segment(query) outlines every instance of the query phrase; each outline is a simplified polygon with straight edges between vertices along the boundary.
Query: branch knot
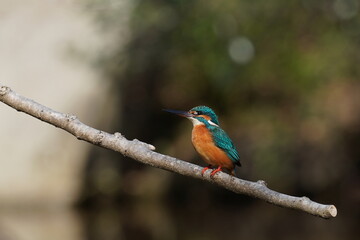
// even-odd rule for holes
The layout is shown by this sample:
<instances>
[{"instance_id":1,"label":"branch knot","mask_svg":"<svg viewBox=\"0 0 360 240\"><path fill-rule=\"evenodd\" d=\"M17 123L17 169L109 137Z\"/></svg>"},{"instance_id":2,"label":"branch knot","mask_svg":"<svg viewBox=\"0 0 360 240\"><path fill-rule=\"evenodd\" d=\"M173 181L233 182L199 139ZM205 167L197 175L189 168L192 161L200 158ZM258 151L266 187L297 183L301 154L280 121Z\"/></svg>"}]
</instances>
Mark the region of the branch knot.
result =
<instances>
[{"instance_id":1,"label":"branch knot","mask_svg":"<svg viewBox=\"0 0 360 240\"><path fill-rule=\"evenodd\" d=\"M133 142L137 144L140 144L144 146L150 150L152 150L152 151L156 149L155 146L152 145L141 141L137 139L133 139Z\"/></svg>"},{"instance_id":2,"label":"branch knot","mask_svg":"<svg viewBox=\"0 0 360 240\"><path fill-rule=\"evenodd\" d=\"M263 186L267 187L267 183L263 180L258 180L257 183Z\"/></svg>"},{"instance_id":3,"label":"branch knot","mask_svg":"<svg viewBox=\"0 0 360 240\"><path fill-rule=\"evenodd\" d=\"M125 137L119 132L115 132L114 135L116 138L121 139Z\"/></svg>"},{"instance_id":4,"label":"branch knot","mask_svg":"<svg viewBox=\"0 0 360 240\"><path fill-rule=\"evenodd\" d=\"M71 122L77 119L78 118L74 115L69 114L65 114L66 118L68 122Z\"/></svg>"},{"instance_id":5,"label":"branch knot","mask_svg":"<svg viewBox=\"0 0 360 240\"><path fill-rule=\"evenodd\" d=\"M7 94L10 90L10 88L6 86L2 85L1 84L0 91L0 95L2 96Z\"/></svg>"},{"instance_id":6,"label":"branch knot","mask_svg":"<svg viewBox=\"0 0 360 240\"><path fill-rule=\"evenodd\" d=\"M94 144L101 145L102 142L105 136L104 132L100 130L96 136L94 142L96 143Z\"/></svg>"}]
</instances>

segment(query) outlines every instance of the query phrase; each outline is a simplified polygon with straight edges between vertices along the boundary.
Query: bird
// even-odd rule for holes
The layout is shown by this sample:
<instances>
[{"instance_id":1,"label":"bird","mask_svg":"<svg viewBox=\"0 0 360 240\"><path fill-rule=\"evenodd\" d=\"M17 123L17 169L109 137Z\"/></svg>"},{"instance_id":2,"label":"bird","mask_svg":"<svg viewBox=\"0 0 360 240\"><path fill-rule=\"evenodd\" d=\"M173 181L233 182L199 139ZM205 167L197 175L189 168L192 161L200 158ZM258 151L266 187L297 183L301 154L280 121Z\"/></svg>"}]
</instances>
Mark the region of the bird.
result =
<instances>
[{"instance_id":1,"label":"bird","mask_svg":"<svg viewBox=\"0 0 360 240\"><path fill-rule=\"evenodd\" d=\"M197 106L187 111L174 110L168 109L163 110L189 119L193 125L191 141L195 149L202 158L209 166L203 168L201 173L202 177L207 170L211 169L210 177L213 177L217 172L225 170L233 176L235 176L235 166L241 166L239 153L230 138L224 130L220 128L218 118L214 111L210 107L204 106Z\"/></svg>"}]
</instances>

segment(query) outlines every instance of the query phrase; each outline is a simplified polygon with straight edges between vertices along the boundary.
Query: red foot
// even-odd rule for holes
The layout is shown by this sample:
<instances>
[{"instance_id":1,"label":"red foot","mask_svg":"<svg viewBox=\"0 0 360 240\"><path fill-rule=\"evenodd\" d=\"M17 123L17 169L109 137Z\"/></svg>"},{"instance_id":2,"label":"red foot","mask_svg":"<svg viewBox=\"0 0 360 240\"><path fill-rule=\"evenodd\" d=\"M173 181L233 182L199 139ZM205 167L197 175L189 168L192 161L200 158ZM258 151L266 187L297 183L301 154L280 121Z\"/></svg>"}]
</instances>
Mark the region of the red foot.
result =
<instances>
[{"instance_id":1,"label":"red foot","mask_svg":"<svg viewBox=\"0 0 360 240\"><path fill-rule=\"evenodd\" d=\"M210 177L213 177L217 172L222 171L222 168L219 166L218 168L214 170L210 173Z\"/></svg>"},{"instance_id":2,"label":"red foot","mask_svg":"<svg viewBox=\"0 0 360 240\"><path fill-rule=\"evenodd\" d=\"M202 177L203 176L205 172L209 169L212 169L212 166L210 165L208 166L203 168L202 172L201 173Z\"/></svg>"}]
</instances>

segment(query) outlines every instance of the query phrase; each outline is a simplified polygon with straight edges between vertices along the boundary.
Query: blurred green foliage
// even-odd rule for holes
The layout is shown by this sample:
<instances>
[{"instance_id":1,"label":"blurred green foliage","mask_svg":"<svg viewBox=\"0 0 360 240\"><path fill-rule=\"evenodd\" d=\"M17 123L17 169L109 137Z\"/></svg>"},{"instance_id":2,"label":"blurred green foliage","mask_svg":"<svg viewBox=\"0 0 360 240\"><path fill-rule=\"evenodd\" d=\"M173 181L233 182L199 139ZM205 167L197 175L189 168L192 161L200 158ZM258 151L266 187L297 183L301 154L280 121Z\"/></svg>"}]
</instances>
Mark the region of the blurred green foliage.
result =
<instances>
[{"instance_id":1,"label":"blurred green foliage","mask_svg":"<svg viewBox=\"0 0 360 240\"><path fill-rule=\"evenodd\" d=\"M360 20L357 15L346 17L353 10L354 4L342 5L337 1L256 1L187 1L183 0L161 1L138 1L130 2L130 36L125 47L120 46L101 58L99 67L119 86L119 92L123 94L121 103L125 112L122 123L127 135L151 140L163 137L162 133L175 130L167 121L175 121L159 112L162 107L187 109L200 104L205 104L215 108L231 136L235 138L241 152L245 152L243 159L245 165L252 165L255 171L263 171L257 177L282 180L285 175L293 176L290 171L297 171L300 165L308 165L308 161L323 161L325 166L328 160L340 164L344 155L341 145L346 144L340 137L344 129L355 123L342 122L337 115L342 107L341 97L356 98L346 91L358 86L357 80L360 72L358 67L359 53ZM118 10L113 1L92 1L89 7L96 9L107 4L111 11L94 11L101 27L108 31L116 31ZM308 154L306 147L319 152L316 160ZM329 144L334 145L325 153L317 149ZM360 111L351 109L352 119L356 119ZM330 171L321 164L315 172ZM331 92L343 88L344 92L337 94ZM326 107L330 104L339 105L336 107ZM119 38L125 37L119 30ZM149 122L155 128L148 129ZM339 6L343 13L339 15Z\"/></svg>"},{"instance_id":2,"label":"blurred green foliage","mask_svg":"<svg viewBox=\"0 0 360 240\"><path fill-rule=\"evenodd\" d=\"M239 150L244 165L237 175L253 180L263 179L276 189L297 195L306 194L319 200L333 201L355 207L360 201L359 187L360 165L360 152L358 148L360 141L360 67L360 29L359 2L354 0L317 1L305 0L290 1L278 0L265 1L209 0L174 0L130 1L129 37L117 28L124 22L119 23L121 5L115 5L116 1L104 1L92 0L87 7L91 9L101 29L105 32L111 31L118 39L126 39L125 46L120 44L106 54L99 54L98 67L108 79L112 81L120 96L120 114L114 127L130 138L138 138L155 144L160 151L191 161L198 158L194 152L190 154L190 124L161 112L161 108L189 109L197 105L209 105L220 115L220 123L233 139ZM173 192L174 185L169 185L167 191ZM195 185L183 183L187 188ZM96 11L104 7L107 11Z\"/></svg>"}]
</instances>

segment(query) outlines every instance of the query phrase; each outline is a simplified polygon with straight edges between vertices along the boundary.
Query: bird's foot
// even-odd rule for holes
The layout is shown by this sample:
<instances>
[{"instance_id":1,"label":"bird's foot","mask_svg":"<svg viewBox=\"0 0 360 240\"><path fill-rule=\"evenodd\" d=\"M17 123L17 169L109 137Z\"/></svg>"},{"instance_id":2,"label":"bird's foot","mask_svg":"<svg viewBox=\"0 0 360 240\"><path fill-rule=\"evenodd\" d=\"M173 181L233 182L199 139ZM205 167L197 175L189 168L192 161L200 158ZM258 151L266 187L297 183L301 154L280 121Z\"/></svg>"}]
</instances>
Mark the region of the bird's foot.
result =
<instances>
[{"instance_id":1,"label":"bird's foot","mask_svg":"<svg viewBox=\"0 0 360 240\"><path fill-rule=\"evenodd\" d=\"M203 176L205 172L209 169L212 169L212 166L210 165L208 166L203 168L202 172L201 170L201 175Z\"/></svg>"},{"instance_id":2,"label":"bird's foot","mask_svg":"<svg viewBox=\"0 0 360 240\"><path fill-rule=\"evenodd\" d=\"M222 169L219 165L219 167L213 170L210 174L210 176L211 178L215 176L214 175L218 172L222 171Z\"/></svg>"}]
</instances>

